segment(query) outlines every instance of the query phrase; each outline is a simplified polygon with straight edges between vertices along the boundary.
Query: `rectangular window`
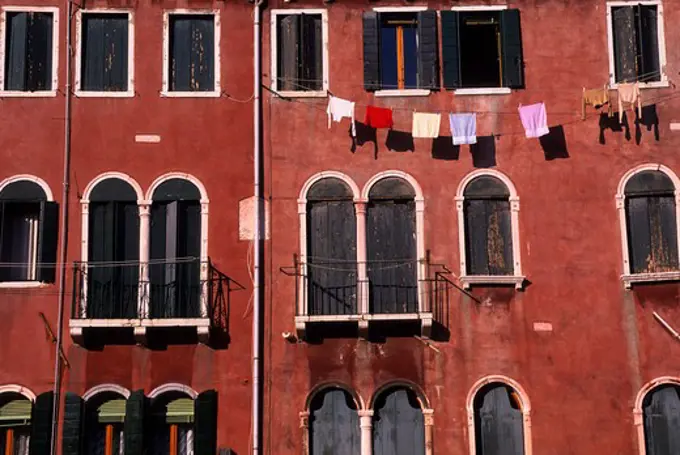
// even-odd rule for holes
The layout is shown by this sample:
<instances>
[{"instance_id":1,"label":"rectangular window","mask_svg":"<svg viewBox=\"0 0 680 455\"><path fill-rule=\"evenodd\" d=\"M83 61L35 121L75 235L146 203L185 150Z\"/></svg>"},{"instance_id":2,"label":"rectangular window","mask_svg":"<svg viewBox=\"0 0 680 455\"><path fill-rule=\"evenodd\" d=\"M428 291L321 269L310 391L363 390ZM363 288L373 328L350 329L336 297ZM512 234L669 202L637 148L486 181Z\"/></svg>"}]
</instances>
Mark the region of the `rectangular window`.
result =
<instances>
[{"instance_id":1,"label":"rectangular window","mask_svg":"<svg viewBox=\"0 0 680 455\"><path fill-rule=\"evenodd\" d=\"M523 62L519 10L505 9L474 11L462 10L442 11L442 52L444 64L444 83L446 88L453 89L488 88L521 88L523 84Z\"/></svg>"},{"instance_id":2,"label":"rectangular window","mask_svg":"<svg viewBox=\"0 0 680 455\"><path fill-rule=\"evenodd\" d=\"M659 12L660 6L653 4L637 4L628 6L610 6L612 44L611 49L614 69L613 83L628 82L657 82L662 80L662 67Z\"/></svg>"},{"instance_id":3,"label":"rectangular window","mask_svg":"<svg viewBox=\"0 0 680 455\"><path fill-rule=\"evenodd\" d=\"M130 24L130 13L84 12L81 17L80 64L80 77L77 90L85 92L126 92L131 89L131 77L129 65L129 56L131 51Z\"/></svg>"},{"instance_id":4,"label":"rectangular window","mask_svg":"<svg viewBox=\"0 0 680 455\"><path fill-rule=\"evenodd\" d=\"M217 71L216 41L218 41L216 34L216 17L212 14L170 14L168 21L168 45L167 90L171 92L218 92Z\"/></svg>"},{"instance_id":5,"label":"rectangular window","mask_svg":"<svg viewBox=\"0 0 680 455\"><path fill-rule=\"evenodd\" d=\"M6 91L34 92L54 90L53 81L55 75L53 57L54 36L56 29L54 25L55 19L53 12L31 11L6 11L4 36L5 40L4 82L2 88Z\"/></svg>"},{"instance_id":6,"label":"rectangular window","mask_svg":"<svg viewBox=\"0 0 680 455\"><path fill-rule=\"evenodd\" d=\"M321 91L327 88L325 83L324 70L324 30L325 24L324 13L311 13L275 14L276 54L275 71L276 91L299 91L306 92Z\"/></svg>"},{"instance_id":7,"label":"rectangular window","mask_svg":"<svg viewBox=\"0 0 680 455\"><path fill-rule=\"evenodd\" d=\"M401 12L397 11L367 12L363 14L364 39L364 82L366 90L388 90L437 89L439 85L437 25L436 11Z\"/></svg>"}]
</instances>

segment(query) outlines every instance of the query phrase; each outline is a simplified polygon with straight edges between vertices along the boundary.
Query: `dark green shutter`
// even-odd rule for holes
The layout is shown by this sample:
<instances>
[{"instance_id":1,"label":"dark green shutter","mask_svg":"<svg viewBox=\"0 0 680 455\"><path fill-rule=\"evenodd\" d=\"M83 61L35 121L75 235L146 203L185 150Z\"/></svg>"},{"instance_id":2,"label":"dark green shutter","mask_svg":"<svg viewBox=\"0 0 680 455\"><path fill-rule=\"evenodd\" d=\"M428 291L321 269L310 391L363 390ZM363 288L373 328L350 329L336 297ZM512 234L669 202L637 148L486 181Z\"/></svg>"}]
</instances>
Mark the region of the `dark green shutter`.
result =
<instances>
[{"instance_id":1,"label":"dark green shutter","mask_svg":"<svg viewBox=\"0 0 680 455\"><path fill-rule=\"evenodd\" d=\"M380 16L378 12L363 12L363 48L364 70L364 86L367 91L374 91L380 89L380 41L379 36L380 32L379 21Z\"/></svg>"},{"instance_id":2,"label":"dark green shutter","mask_svg":"<svg viewBox=\"0 0 680 455\"><path fill-rule=\"evenodd\" d=\"M58 204L55 202L42 201L40 204L40 215L38 228L37 277L37 281L53 283L55 281L57 256L57 244L59 229L58 223L59 219Z\"/></svg>"},{"instance_id":3,"label":"dark green shutter","mask_svg":"<svg viewBox=\"0 0 680 455\"><path fill-rule=\"evenodd\" d=\"M31 421L31 435L30 440L29 455L49 455L51 451L52 419L54 394L50 391L41 394L37 396L33 406Z\"/></svg>"},{"instance_id":4,"label":"dark green shutter","mask_svg":"<svg viewBox=\"0 0 680 455\"><path fill-rule=\"evenodd\" d=\"M125 455L144 455L144 449L145 414L146 402L146 398L142 389L131 393L126 404L126 411L124 425L124 447Z\"/></svg>"},{"instance_id":5,"label":"dark green shutter","mask_svg":"<svg viewBox=\"0 0 680 455\"><path fill-rule=\"evenodd\" d=\"M425 89L439 89L438 55L437 36L437 13L433 10L418 12L418 88Z\"/></svg>"},{"instance_id":6,"label":"dark green shutter","mask_svg":"<svg viewBox=\"0 0 680 455\"><path fill-rule=\"evenodd\" d=\"M521 88L524 86L523 75L523 59L521 37L520 14L518 9L510 9L501 11L501 31L503 78L503 86L511 88Z\"/></svg>"},{"instance_id":7,"label":"dark green shutter","mask_svg":"<svg viewBox=\"0 0 680 455\"><path fill-rule=\"evenodd\" d=\"M447 89L455 89L461 86L460 63L459 26L459 13L455 11L441 11L442 33L442 46L444 87Z\"/></svg>"},{"instance_id":8,"label":"dark green shutter","mask_svg":"<svg viewBox=\"0 0 680 455\"><path fill-rule=\"evenodd\" d=\"M634 82L637 78L637 73L636 62L638 38L636 29L635 10L633 6L620 7L612 8L612 13L615 68L615 82Z\"/></svg>"},{"instance_id":9,"label":"dark green shutter","mask_svg":"<svg viewBox=\"0 0 680 455\"><path fill-rule=\"evenodd\" d=\"M30 12L29 17L27 35L26 72L26 89L30 91L46 90L50 90L52 85L52 52L53 22L52 13Z\"/></svg>"},{"instance_id":10,"label":"dark green shutter","mask_svg":"<svg viewBox=\"0 0 680 455\"><path fill-rule=\"evenodd\" d=\"M641 50L640 55L640 71L638 73L642 82L660 81L661 77L658 37L658 18L656 5L638 5L640 46Z\"/></svg>"},{"instance_id":11,"label":"dark green shutter","mask_svg":"<svg viewBox=\"0 0 680 455\"><path fill-rule=\"evenodd\" d=\"M62 435L62 455L80 455L82 446L83 410L83 399L75 393L67 392L65 395L64 413Z\"/></svg>"},{"instance_id":12,"label":"dark green shutter","mask_svg":"<svg viewBox=\"0 0 680 455\"><path fill-rule=\"evenodd\" d=\"M194 455L213 455L216 453L217 441L217 392L214 390L209 390L199 394L194 403L195 435L195 446Z\"/></svg>"},{"instance_id":13,"label":"dark green shutter","mask_svg":"<svg viewBox=\"0 0 680 455\"><path fill-rule=\"evenodd\" d=\"M6 43L5 73L5 90L15 90L19 91L26 90L26 70L28 13L26 12L8 12L6 18L6 31L5 35Z\"/></svg>"}]
</instances>

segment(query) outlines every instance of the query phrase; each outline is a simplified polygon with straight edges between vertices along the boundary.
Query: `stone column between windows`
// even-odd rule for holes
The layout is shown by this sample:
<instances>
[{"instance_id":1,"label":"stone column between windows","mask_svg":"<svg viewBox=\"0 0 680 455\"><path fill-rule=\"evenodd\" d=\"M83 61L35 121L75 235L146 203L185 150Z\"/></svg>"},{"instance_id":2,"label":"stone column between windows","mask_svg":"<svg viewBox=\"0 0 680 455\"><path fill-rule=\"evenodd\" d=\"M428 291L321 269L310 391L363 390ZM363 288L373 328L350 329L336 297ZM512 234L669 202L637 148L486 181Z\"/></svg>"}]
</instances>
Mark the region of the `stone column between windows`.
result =
<instances>
[{"instance_id":1,"label":"stone column between windows","mask_svg":"<svg viewBox=\"0 0 680 455\"><path fill-rule=\"evenodd\" d=\"M425 450L425 455L433 455L433 409L423 409L424 423Z\"/></svg>"},{"instance_id":2,"label":"stone column between windows","mask_svg":"<svg viewBox=\"0 0 680 455\"><path fill-rule=\"evenodd\" d=\"M356 237L357 259L358 300L358 308L359 314L369 314L368 289L367 262L366 227L366 214L367 200L355 200L354 204L356 217Z\"/></svg>"},{"instance_id":3,"label":"stone column between windows","mask_svg":"<svg viewBox=\"0 0 680 455\"><path fill-rule=\"evenodd\" d=\"M149 268L150 236L150 201L143 201L139 204L140 224L139 262L140 260L139 278L138 317L144 319L149 317Z\"/></svg>"},{"instance_id":4,"label":"stone column between windows","mask_svg":"<svg viewBox=\"0 0 680 455\"><path fill-rule=\"evenodd\" d=\"M417 265L417 271L418 309L418 313L420 313L432 311L431 308L425 308L428 301L427 296L424 295L424 281L427 277L427 269L424 236L424 214L425 204L423 198L416 198L415 202L416 218L416 233Z\"/></svg>"},{"instance_id":5,"label":"stone column between windows","mask_svg":"<svg viewBox=\"0 0 680 455\"><path fill-rule=\"evenodd\" d=\"M300 427L302 434L302 443L301 447L302 447L301 455L309 455L309 418L310 414L307 410L299 413L300 421Z\"/></svg>"},{"instance_id":6,"label":"stone column between windows","mask_svg":"<svg viewBox=\"0 0 680 455\"><path fill-rule=\"evenodd\" d=\"M359 410L358 413L360 420L361 442L361 455L372 455L372 422L374 411L372 410Z\"/></svg>"},{"instance_id":7,"label":"stone column between windows","mask_svg":"<svg viewBox=\"0 0 680 455\"><path fill-rule=\"evenodd\" d=\"M208 217L209 209L208 200L204 199L201 199L201 234L200 257L200 273L201 287L200 310L200 317L205 318L209 318L208 309L209 304L208 300L209 276L210 275L208 260L209 262L208 249ZM205 337L206 333L205 328L199 328L199 336L202 331Z\"/></svg>"},{"instance_id":8,"label":"stone column between windows","mask_svg":"<svg viewBox=\"0 0 680 455\"><path fill-rule=\"evenodd\" d=\"M306 285L305 278L307 274L307 267L306 263L307 259L307 202L303 199L298 199L298 212L300 231L300 254L298 267L295 271L298 282L297 292L298 290L297 301L297 312L296 316L308 316L308 304L306 296Z\"/></svg>"}]
</instances>

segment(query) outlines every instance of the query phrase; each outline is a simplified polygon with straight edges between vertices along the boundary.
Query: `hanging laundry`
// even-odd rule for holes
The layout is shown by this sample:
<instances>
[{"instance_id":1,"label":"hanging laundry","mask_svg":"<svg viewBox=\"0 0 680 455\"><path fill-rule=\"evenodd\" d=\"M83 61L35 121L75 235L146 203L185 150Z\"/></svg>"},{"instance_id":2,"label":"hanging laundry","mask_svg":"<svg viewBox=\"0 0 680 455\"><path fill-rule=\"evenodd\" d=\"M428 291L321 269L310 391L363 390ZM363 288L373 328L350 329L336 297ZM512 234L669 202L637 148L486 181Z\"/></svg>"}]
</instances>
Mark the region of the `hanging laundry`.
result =
<instances>
[{"instance_id":1,"label":"hanging laundry","mask_svg":"<svg viewBox=\"0 0 680 455\"><path fill-rule=\"evenodd\" d=\"M622 122L624 108L623 107L623 103L628 103L634 109L635 104L637 103L638 117L642 117L641 102L639 83L637 82L633 84L627 84L623 83L618 85L618 97L619 121Z\"/></svg>"},{"instance_id":2,"label":"hanging laundry","mask_svg":"<svg viewBox=\"0 0 680 455\"><path fill-rule=\"evenodd\" d=\"M470 144L477 144L476 127L476 114L472 113L467 113L453 114L449 114L450 127L452 136L453 145Z\"/></svg>"},{"instance_id":3,"label":"hanging laundry","mask_svg":"<svg viewBox=\"0 0 680 455\"><path fill-rule=\"evenodd\" d=\"M330 96L329 103L327 108L328 120L328 128L330 129L331 125L331 121L339 122L344 118L349 118L351 122L351 131L352 137L356 137L356 130L354 114L355 108L355 103L350 101L332 96Z\"/></svg>"},{"instance_id":4,"label":"hanging laundry","mask_svg":"<svg viewBox=\"0 0 680 455\"><path fill-rule=\"evenodd\" d=\"M376 128L393 128L392 110L388 108L382 108L371 106L366 107L366 115L364 123L371 127Z\"/></svg>"},{"instance_id":5,"label":"hanging laundry","mask_svg":"<svg viewBox=\"0 0 680 455\"><path fill-rule=\"evenodd\" d=\"M612 113L612 108L608 89L606 85L601 89L591 89L587 90L583 87L582 104L582 120L586 120L586 106L590 105L597 109L599 109L605 105L608 105L608 112L611 117Z\"/></svg>"},{"instance_id":6,"label":"hanging laundry","mask_svg":"<svg viewBox=\"0 0 680 455\"><path fill-rule=\"evenodd\" d=\"M425 113L417 113L413 113L412 134L413 138L435 138L439 136L441 120L441 114Z\"/></svg>"},{"instance_id":7,"label":"hanging laundry","mask_svg":"<svg viewBox=\"0 0 680 455\"><path fill-rule=\"evenodd\" d=\"M525 130L526 138L537 138L545 135L549 133L549 129L547 123L547 116L545 104L542 102L526 106L520 105L518 109L521 121Z\"/></svg>"}]
</instances>

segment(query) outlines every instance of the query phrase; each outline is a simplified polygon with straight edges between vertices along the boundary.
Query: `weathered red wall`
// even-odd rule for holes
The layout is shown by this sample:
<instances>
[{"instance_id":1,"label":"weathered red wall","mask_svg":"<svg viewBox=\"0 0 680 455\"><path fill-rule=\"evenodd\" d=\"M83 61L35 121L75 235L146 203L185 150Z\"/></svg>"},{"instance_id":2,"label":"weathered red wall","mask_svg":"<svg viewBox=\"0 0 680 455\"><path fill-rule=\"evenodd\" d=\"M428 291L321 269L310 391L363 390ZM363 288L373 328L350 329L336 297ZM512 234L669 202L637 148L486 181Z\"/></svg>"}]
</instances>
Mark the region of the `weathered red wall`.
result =
<instances>
[{"instance_id":1,"label":"weathered red wall","mask_svg":"<svg viewBox=\"0 0 680 455\"><path fill-rule=\"evenodd\" d=\"M106 346L102 349L86 349L72 343L68 331L72 292L71 273L67 277L65 349L71 368L66 372L62 389L81 393L98 384L115 383L132 390L143 389L147 392L164 383L179 382L198 390L217 389L219 402L218 444L246 454L249 443L250 403L251 312L248 305L251 288L246 259L248 243L239 241L238 202L252 195L252 104L235 102L224 96L217 98L161 98L163 11L176 8L206 8L219 10L221 21L221 90L242 102L252 95L252 7L247 2L142 2L88 1L86 7L128 8L135 14L135 98L73 98L70 215L68 255L69 263L81 259L81 210L79 199L88 183L102 172L116 171L128 174L146 191L157 176L174 171L192 174L205 185L210 200L209 213L208 254L217 269L246 286L246 290L231 293L229 345L217 348L194 344L174 346L156 350L137 346ZM3 114L0 124L0 180L16 174L32 174L46 180L61 206L64 123L65 61L65 3L18 1L11 5L60 6L59 92L55 98L3 98L0 104ZM42 336L45 330L38 313L44 312L55 334L57 325L57 285L50 285L38 290L0 290L0 384L22 384L37 393L52 389L53 382L54 346ZM135 143L135 134L157 134L161 136L160 144Z\"/></svg>"},{"instance_id":2,"label":"weathered red wall","mask_svg":"<svg viewBox=\"0 0 680 455\"><path fill-rule=\"evenodd\" d=\"M680 345L651 317L655 309L679 327L678 284L664 284L623 291L621 242L615 195L622 175L637 164L661 163L680 173L680 135L669 130L669 123L680 119L680 106L674 85L679 70L680 44L680 3L664 2L665 40L671 88L643 90L644 104L656 103L660 122L660 142L644 128L640 146L620 133L605 132L606 145L600 145L597 114L580 121L582 87L599 88L609 79L605 1L511 1L508 6L521 10L526 89L500 96L455 96L447 90L426 97L377 98L363 90L362 12L377 6L404 6L398 3L338 2L327 5L329 28L330 89L335 95L361 104L408 109L394 112L396 130L411 131L411 110L478 111L478 134L496 134L497 169L511 178L520 196L519 223L523 272L530 283L523 292L474 292L487 303L481 305L459 293L450 303L450 341L434 342L437 352L416 339L391 338L380 344L357 339L326 339L322 344L289 344L280 333L294 330L294 279L281 273L278 268L292 265L294 253L299 252L297 198L306 179L323 170L339 170L354 179L360 187L377 172L393 169L409 172L421 184L425 198L425 244L435 262L445 263L457 274L459 270L458 220L454 198L459 182L474 169L468 146L462 146L458 161L434 160L429 139L415 139L415 153L394 153L384 147L386 130L378 131L379 152L375 159L371 143L350 152L347 121L327 129L324 98L290 101L266 97L267 165L272 227L268 326L268 395L265 434L270 442L267 453L281 455L299 453L302 439L299 414L312 387L328 380L346 383L368 401L379 386L391 380L407 379L423 388L434 410L434 452L458 455L468 453L466 397L473 383L485 375L502 374L517 380L526 390L532 406L531 420L534 454L637 454L632 414L634 398L644 383L659 376L680 374ZM517 105L545 101L550 126L563 125L570 157L547 162L537 139L526 139L517 113ZM271 8L322 8L319 2L274 3ZM265 14L265 69L269 70L269 14ZM533 322L551 322L552 332L534 332ZM446 10L453 6L447 2L427 2L430 9ZM357 120L363 120L364 108L357 106ZM442 131L448 134L448 120L444 116Z\"/></svg>"}]
</instances>

